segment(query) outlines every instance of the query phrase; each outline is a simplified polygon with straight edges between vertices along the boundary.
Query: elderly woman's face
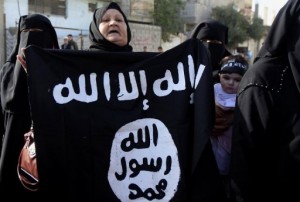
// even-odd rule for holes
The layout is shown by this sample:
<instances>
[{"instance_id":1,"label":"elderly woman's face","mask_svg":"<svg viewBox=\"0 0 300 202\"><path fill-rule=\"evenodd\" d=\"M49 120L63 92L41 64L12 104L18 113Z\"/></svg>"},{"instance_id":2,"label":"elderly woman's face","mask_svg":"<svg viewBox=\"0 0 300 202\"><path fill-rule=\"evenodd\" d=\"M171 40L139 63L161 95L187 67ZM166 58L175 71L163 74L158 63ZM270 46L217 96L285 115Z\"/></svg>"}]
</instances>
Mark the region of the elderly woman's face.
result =
<instances>
[{"instance_id":1,"label":"elderly woman's face","mask_svg":"<svg viewBox=\"0 0 300 202\"><path fill-rule=\"evenodd\" d=\"M99 30L102 35L103 35L105 39L115 44L120 46L124 46L128 43L127 30L127 26L126 24L123 16L118 10L114 9L108 9L103 16L99 25Z\"/></svg>"}]
</instances>

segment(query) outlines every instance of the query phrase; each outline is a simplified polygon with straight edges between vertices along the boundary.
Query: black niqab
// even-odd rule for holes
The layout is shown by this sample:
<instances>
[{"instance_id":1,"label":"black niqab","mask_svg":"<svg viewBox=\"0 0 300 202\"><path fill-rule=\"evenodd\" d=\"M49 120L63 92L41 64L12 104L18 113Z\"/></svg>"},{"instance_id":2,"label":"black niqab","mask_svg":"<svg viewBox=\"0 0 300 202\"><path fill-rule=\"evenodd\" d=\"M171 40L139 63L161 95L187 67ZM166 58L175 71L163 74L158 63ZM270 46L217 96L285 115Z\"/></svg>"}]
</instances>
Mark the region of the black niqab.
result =
<instances>
[{"instance_id":1,"label":"black niqab","mask_svg":"<svg viewBox=\"0 0 300 202\"><path fill-rule=\"evenodd\" d=\"M207 39L212 39L220 41L224 44L227 44L228 42L228 27L217 21L212 19L208 19L198 24L192 31L190 35L190 38Z\"/></svg>"},{"instance_id":2,"label":"black niqab","mask_svg":"<svg viewBox=\"0 0 300 202\"><path fill-rule=\"evenodd\" d=\"M50 20L44 16L37 14L21 16L19 20L19 24L17 36L17 42L14 47L13 51L7 61L4 65L0 73L1 81L1 105L4 110L15 111L28 111L27 90L27 82L26 73L20 63L16 61L16 56L19 52L21 54L21 48L25 48L29 45L34 45L45 48L59 48L56 32L52 26ZM23 31L25 30L35 28L40 29L44 31L31 32L33 31Z\"/></svg>"},{"instance_id":3,"label":"black niqab","mask_svg":"<svg viewBox=\"0 0 300 202\"><path fill-rule=\"evenodd\" d=\"M228 42L228 27L218 21L212 19L208 19L201 22L195 26L195 28L191 31L189 39L190 38L196 38L202 40L206 39L207 40L217 40L221 42L222 42L222 44L210 43L204 43L204 44L208 49L210 53L213 70L219 70L219 63L223 57L231 55L231 53L225 48L225 44L229 43Z\"/></svg>"}]
</instances>

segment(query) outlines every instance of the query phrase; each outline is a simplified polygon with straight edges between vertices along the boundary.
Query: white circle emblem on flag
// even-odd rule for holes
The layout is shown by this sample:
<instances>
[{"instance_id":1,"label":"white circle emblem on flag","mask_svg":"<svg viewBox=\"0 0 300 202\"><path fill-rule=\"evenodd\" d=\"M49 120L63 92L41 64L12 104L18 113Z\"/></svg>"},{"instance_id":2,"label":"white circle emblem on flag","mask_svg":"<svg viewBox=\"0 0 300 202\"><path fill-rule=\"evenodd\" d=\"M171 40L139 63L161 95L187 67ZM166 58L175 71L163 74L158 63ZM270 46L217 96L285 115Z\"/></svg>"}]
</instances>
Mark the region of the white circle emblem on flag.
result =
<instances>
[{"instance_id":1,"label":"white circle emblem on flag","mask_svg":"<svg viewBox=\"0 0 300 202\"><path fill-rule=\"evenodd\" d=\"M177 190L178 183L180 178L180 168L178 158L178 152L171 135L167 128L160 120L147 118L134 121L123 126L116 132L113 142L111 150L110 165L108 175L108 180L113 191L120 201L168 201L172 199Z\"/></svg>"}]
</instances>

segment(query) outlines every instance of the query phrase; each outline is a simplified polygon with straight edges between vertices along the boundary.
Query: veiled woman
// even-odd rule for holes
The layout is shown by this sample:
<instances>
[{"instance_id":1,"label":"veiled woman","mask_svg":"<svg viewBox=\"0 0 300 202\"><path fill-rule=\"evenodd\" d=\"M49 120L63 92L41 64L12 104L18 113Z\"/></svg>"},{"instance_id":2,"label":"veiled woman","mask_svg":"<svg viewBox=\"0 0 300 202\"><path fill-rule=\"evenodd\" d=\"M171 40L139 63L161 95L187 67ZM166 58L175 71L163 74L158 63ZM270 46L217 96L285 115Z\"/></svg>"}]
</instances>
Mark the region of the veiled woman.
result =
<instances>
[{"instance_id":1,"label":"veiled woman","mask_svg":"<svg viewBox=\"0 0 300 202\"><path fill-rule=\"evenodd\" d=\"M253 65L246 73L241 81L237 99L236 120L234 124L234 128L232 145L231 174L239 193L245 202L251 201L300 201L299 189L300 183L300 67L300 0L289 0L281 9L277 15L269 31L258 56Z\"/></svg>"},{"instance_id":2,"label":"veiled woman","mask_svg":"<svg viewBox=\"0 0 300 202\"><path fill-rule=\"evenodd\" d=\"M23 187L20 182L17 175L17 164L20 151L24 144L24 134L30 130L31 124L30 108L28 99L27 76L25 71L17 59L17 55L21 53L21 49L29 45L35 45L44 48L59 48L56 32L48 18L39 14L29 15L21 16L19 20L18 29L15 46L11 54L2 68L0 72L0 92L2 113L0 114L3 121L1 124L3 127L1 131L2 141L0 145L1 147L0 170L0 195L3 199L8 198L12 201L20 198L28 200L27 199L28 194L33 195ZM32 198L33 201L35 194Z\"/></svg>"}]
</instances>

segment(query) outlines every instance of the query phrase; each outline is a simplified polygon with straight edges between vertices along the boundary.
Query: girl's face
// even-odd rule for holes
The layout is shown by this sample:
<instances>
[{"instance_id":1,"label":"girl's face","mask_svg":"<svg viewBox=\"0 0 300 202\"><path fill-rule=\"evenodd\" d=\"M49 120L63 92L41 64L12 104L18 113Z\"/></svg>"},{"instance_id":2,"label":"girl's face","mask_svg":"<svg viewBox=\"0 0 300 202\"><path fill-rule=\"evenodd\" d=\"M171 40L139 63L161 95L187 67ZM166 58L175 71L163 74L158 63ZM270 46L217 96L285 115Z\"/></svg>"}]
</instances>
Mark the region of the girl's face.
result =
<instances>
[{"instance_id":1,"label":"girl's face","mask_svg":"<svg viewBox=\"0 0 300 202\"><path fill-rule=\"evenodd\" d=\"M242 76L240 74L236 73L223 73L219 75L220 77L220 83L222 87L223 91L229 94L233 94L237 93L240 82L242 78Z\"/></svg>"},{"instance_id":2,"label":"girl's face","mask_svg":"<svg viewBox=\"0 0 300 202\"><path fill-rule=\"evenodd\" d=\"M103 16L99 25L99 29L100 33L104 36L105 39L115 44L120 46L124 46L128 43L127 28L123 15L117 10L115 9L108 9Z\"/></svg>"}]
</instances>

